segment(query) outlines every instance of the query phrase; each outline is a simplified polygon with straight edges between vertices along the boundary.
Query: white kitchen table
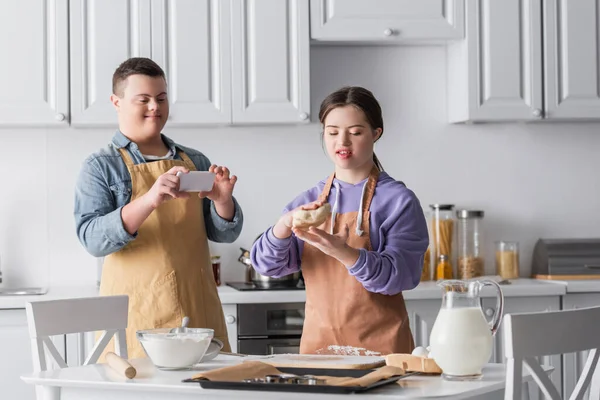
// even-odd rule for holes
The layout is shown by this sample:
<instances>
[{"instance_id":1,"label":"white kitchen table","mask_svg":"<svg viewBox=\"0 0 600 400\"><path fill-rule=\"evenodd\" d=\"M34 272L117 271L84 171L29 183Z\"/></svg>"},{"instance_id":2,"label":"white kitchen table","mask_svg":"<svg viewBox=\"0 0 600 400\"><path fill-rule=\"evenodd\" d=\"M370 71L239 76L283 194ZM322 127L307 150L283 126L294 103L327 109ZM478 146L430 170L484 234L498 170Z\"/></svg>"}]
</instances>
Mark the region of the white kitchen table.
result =
<instances>
[{"instance_id":1,"label":"white kitchen table","mask_svg":"<svg viewBox=\"0 0 600 400\"><path fill-rule=\"evenodd\" d=\"M172 399L176 400L193 399L258 399L262 400L277 399L306 399L307 395L312 399L325 399L343 395L295 393L283 392L209 390L203 389L196 383L183 383L182 380L192 377L197 371L163 371L155 369L149 359L135 359L130 361L138 371L136 378L130 380L118 375L108 365L102 364L68 368L23 375L22 379L29 384L38 385L46 400L106 400L130 400L134 399L157 400ZM362 398L369 399L389 398L394 399L430 399L434 398L463 399L502 399L505 382L505 366L501 364L489 364L484 369L482 380L469 382L451 382L443 380L440 376L409 376L397 382L358 395ZM236 364L241 362L239 357L225 356L220 355L215 360L197 367L196 370L208 370ZM524 373L524 382L533 380L528 373Z\"/></svg>"}]
</instances>

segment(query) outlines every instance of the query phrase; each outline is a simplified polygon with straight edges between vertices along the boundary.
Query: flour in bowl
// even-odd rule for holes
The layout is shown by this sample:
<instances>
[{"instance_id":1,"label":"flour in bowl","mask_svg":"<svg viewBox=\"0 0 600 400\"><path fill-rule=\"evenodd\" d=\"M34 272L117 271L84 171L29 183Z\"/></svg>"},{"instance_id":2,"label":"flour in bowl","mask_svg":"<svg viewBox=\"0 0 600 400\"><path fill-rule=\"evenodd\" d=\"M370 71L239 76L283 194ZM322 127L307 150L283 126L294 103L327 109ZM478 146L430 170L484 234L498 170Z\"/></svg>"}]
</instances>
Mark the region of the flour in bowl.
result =
<instances>
[{"instance_id":1,"label":"flour in bowl","mask_svg":"<svg viewBox=\"0 0 600 400\"><path fill-rule=\"evenodd\" d=\"M185 368L190 367L199 361L203 357L211 342L212 338L205 335L174 334L172 335L149 337L140 340L144 349L155 366L159 368Z\"/></svg>"}]
</instances>

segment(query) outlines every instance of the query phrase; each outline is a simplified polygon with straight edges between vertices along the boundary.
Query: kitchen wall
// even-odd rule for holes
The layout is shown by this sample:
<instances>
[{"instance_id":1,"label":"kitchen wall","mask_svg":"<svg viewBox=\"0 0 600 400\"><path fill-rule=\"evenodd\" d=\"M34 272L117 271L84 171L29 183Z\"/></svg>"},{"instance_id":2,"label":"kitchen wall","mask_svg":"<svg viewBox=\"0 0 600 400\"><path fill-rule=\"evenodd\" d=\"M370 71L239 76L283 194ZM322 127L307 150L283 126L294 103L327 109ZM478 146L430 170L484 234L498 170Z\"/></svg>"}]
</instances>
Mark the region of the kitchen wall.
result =
<instances>
[{"instance_id":1,"label":"kitchen wall","mask_svg":"<svg viewBox=\"0 0 600 400\"><path fill-rule=\"evenodd\" d=\"M362 85L372 90L381 102L384 111L385 133L375 149L386 170L416 192L424 208L435 202L453 203L460 206L485 210L486 238L488 244L487 271L493 272L493 240L519 240L522 246L521 275L528 276L533 246L538 237L600 237L600 221L597 208L600 197L597 156L600 145L600 123L493 124L451 125L446 122L446 55L443 47L323 47L311 48L311 85L314 121L321 100L331 91L343 85ZM12 285L39 285L94 284L96 274L96 260L85 252L75 236L73 218L73 186L82 161L90 153L109 141L113 133L110 129L67 129L63 130L3 129L0 133L0 179L0 253L5 280ZM305 126L286 126L185 129L165 129L166 133L181 143L200 149L215 163L229 166L240 178L234 193L244 209L245 225L241 237L233 244L210 245L213 251L223 256L223 280L243 280L243 268L236 262L240 246L249 248L256 236L274 222L286 203L330 173L332 167L320 146L320 125L313 123Z\"/></svg>"}]
</instances>

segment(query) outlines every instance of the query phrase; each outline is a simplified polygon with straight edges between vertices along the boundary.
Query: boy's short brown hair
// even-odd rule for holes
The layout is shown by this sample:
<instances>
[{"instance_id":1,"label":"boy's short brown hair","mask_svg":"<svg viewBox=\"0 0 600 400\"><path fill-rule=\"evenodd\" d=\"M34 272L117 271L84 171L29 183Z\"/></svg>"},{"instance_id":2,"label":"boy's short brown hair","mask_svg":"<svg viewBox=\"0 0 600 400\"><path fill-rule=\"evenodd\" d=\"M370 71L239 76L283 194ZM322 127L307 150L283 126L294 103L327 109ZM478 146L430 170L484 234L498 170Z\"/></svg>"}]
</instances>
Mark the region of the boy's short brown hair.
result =
<instances>
[{"instance_id":1,"label":"boy's short brown hair","mask_svg":"<svg viewBox=\"0 0 600 400\"><path fill-rule=\"evenodd\" d=\"M129 76L138 74L153 77L162 77L166 82L165 74L161 67L154 61L148 58L138 57L134 57L127 60L120 64L113 74L112 83L112 90L115 95L122 97L124 93L124 83Z\"/></svg>"}]
</instances>

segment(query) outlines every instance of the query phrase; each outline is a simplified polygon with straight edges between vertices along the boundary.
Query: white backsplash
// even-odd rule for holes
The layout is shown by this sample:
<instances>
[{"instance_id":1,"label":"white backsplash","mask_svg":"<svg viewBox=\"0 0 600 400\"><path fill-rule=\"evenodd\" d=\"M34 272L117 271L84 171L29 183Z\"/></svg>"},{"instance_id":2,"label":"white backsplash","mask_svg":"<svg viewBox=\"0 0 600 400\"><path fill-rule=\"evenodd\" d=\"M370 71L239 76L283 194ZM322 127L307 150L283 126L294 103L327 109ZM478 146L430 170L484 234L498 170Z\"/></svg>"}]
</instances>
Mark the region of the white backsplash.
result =
<instances>
[{"instance_id":1,"label":"white backsplash","mask_svg":"<svg viewBox=\"0 0 600 400\"><path fill-rule=\"evenodd\" d=\"M244 210L245 224L241 237L234 244L211 244L211 251L222 256L222 281L244 280L244 267L237 262L240 247L250 247L254 238L276 220L286 203L330 173L332 167L320 146L320 128L316 121L320 101L331 91L343 85L362 85L372 90L381 102L384 111L385 131L376 151L386 170L395 178L403 181L416 192L424 207L433 202L453 203L463 207L485 210L487 269L492 272L493 241L498 240L518 240L521 244L521 275L528 274L533 246L537 237L600 237L600 226L597 208L600 192L596 163L600 140L600 123L570 123L449 125L446 121L446 99L445 50L440 47L349 47L319 47L311 49L313 124L302 126L239 127L164 130L173 139L202 151L215 163L227 165L240 178L234 193ZM87 254L75 235L73 212L73 186L82 162L87 155L109 141L114 131L108 129L0 129L2 195L0 199L0 255L5 279L13 284L32 286L39 285L96 284L97 260Z\"/></svg>"}]
</instances>

